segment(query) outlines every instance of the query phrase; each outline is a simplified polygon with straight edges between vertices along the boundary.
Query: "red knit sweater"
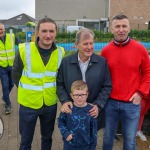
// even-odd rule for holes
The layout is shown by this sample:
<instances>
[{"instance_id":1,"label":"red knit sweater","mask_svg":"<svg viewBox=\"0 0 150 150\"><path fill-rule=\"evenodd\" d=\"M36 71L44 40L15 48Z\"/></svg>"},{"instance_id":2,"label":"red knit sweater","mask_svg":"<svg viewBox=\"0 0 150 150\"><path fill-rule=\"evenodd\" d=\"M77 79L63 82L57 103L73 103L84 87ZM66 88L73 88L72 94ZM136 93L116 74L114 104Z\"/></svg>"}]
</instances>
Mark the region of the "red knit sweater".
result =
<instances>
[{"instance_id":1,"label":"red knit sweater","mask_svg":"<svg viewBox=\"0 0 150 150\"><path fill-rule=\"evenodd\" d=\"M101 55L107 59L108 64L110 71L112 79L112 91L110 95L110 98L123 101L129 101L130 97L136 92L137 92L144 96L148 94L150 87L150 63L148 54L145 48L139 43L132 39L130 39L129 43L126 45L117 45L112 42L102 49Z\"/></svg>"}]
</instances>

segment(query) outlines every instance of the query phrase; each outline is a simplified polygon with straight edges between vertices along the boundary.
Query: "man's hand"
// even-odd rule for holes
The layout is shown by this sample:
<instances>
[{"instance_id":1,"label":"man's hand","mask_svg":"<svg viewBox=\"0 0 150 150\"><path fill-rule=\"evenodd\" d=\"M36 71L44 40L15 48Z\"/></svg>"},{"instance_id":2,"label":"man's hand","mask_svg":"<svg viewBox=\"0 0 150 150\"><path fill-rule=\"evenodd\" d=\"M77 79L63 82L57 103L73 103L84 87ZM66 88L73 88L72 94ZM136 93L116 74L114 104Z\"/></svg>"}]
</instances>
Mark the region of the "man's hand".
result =
<instances>
[{"instance_id":1,"label":"man's hand","mask_svg":"<svg viewBox=\"0 0 150 150\"><path fill-rule=\"evenodd\" d=\"M67 138L66 141L70 141L73 137L71 133Z\"/></svg>"},{"instance_id":2,"label":"man's hand","mask_svg":"<svg viewBox=\"0 0 150 150\"><path fill-rule=\"evenodd\" d=\"M133 104L137 105L140 104L142 98L136 93L134 94L133 94L131 98L129 100L133 102Z\"/></svg>"},{"instance_id":3,"label":"man's hand","mask_svg":"<svg viewBox=\"0 0 150 150\"><path fill-rule=\"evenodd\" d=\"M89 111L90 115L94 117L95 118L98 116L99 112L98 106L97 105L89 104L93 106L91 110Z\"/></svg>"},{"instance_id":4,"label":"man's hand","mask_svg":"<svg viewBox=\"0 0 150 150\"><path fill-rule=\"evenodd\" d=\"M67 102L63 104L61 108L61 112L66 113L71 113L72 112L70 108L69 109L69 105L72 109L73 105L72 102Z\"/></svg>"}]
</instances>

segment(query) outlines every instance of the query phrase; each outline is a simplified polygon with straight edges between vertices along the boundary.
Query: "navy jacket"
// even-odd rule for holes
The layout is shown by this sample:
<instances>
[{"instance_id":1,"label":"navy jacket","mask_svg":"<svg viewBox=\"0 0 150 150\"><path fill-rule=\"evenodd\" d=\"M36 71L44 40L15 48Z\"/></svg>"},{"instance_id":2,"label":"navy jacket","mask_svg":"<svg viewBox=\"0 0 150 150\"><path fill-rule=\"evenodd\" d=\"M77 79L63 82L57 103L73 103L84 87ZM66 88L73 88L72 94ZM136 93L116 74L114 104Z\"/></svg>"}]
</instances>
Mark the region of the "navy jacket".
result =
<instances>
[{"instance_id":1,"label":"navy jacket","mask_svg":"<svg viewBox=\"0 0 150 150\"><path fill-rule=\"evenodd\" d=\"M107 63L105 58L99 55L93 53L90 59L90 60L85 76L89 91L89 95L87 101L88 103L92 103L98 105L101 113L109 97L112 87L111 79L110 74ZM57 94L59 99L61 103L64 103L68 101L72 101L71 97L70 96L71 89L71 85L74 81L78 80L82 80L82 74L79 66L78 59L78 52L64 58L62 61L62 62L58 71L57 78ZM99 124L98 127L99 129Z\"/></svg>"}]
</instances>

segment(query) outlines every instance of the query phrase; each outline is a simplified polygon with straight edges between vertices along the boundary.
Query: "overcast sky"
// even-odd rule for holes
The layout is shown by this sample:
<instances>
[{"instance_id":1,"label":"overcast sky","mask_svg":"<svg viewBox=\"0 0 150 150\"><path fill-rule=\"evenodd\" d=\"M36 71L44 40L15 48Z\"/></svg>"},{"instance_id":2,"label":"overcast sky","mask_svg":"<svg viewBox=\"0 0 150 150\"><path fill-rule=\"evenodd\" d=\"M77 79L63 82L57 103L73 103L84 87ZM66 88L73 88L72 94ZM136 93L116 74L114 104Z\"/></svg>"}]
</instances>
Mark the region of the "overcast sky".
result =
<instances>
[{"instance_id":1,"label":"overcast sky","mask_svg":"<svg viewBox=\"0 0 150 150\"><path fill-rule=\"evenodd\" d=\"M4 19L8 19L16 16L20 14L24 13L34 18L35 18L35 0L0 0L1 1L0 6L0 20Z\"/></svg>"}]
</instances>

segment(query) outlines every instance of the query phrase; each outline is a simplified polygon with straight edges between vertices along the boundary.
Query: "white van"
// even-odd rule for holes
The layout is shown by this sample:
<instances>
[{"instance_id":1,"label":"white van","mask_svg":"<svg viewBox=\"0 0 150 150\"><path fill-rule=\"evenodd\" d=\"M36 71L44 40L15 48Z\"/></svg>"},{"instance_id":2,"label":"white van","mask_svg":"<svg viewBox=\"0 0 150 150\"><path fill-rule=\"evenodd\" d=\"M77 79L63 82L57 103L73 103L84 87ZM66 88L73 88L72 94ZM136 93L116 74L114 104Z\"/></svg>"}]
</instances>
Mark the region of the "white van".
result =
<instances>
[{"instance_id":1,"label":"white van","mask_svg":"<svg viewBox=\"0 0 150 150\"><path fill-rule=\"evenodd\" d=\"M79 30L85 27L82 26L67 26L67 33L69 33L70 32L71 33Z\"/></svg>"}]
</instances>

